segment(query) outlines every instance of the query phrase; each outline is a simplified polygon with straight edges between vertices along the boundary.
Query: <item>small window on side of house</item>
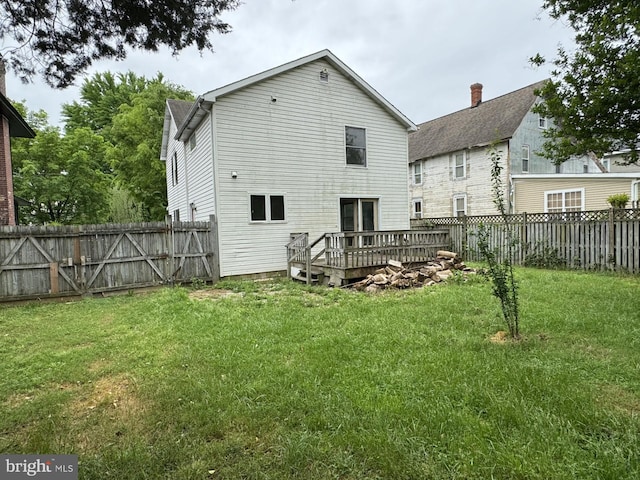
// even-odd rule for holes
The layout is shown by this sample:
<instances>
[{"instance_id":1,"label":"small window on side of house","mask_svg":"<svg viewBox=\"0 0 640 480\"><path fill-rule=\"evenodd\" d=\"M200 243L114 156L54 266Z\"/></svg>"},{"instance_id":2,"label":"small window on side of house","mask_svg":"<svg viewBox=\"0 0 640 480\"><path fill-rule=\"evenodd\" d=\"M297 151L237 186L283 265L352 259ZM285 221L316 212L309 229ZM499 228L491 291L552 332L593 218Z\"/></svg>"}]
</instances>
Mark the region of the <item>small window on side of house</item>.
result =
<instances>
[{"instance_id":1,"label":"small window on side of house","mask_svg":"<svg viewBox=\"0 0 640 480\"><path fill-rule=\"evenodd\" d=\"M548 125L548 122L546 117L542 116L540 116L538 120L539 122L539 128L542 129L547 129Z\"/></svg>"},{"instance_id":2,"label":"small window on side of house","mask_svg":"<svg viewBox=\"0 0 640 480\"><path fill-rule=\"evenodd\" d=\"M320 71L319 76L320 81L324 83L328 83L329 79L329 74L327 70L325 69L324 69Z\"/></svg>"},{"instance_id":3,"label":"small window on side of house","mask_svg":"<svg viewBox=\"0 0 640 480\"><path fill-rule=\"evenodd\" d=\"M464 151L454 154L454 178L459 179L466 177L466 163L465 158L466 156Z\"/></svg>"},{"instance_id":4,"label":"small window on side of house","mask_svg":"<svg viewBox=\"0 0 640 480\"><path fill-rule=\"evenodd\" d=\"M280 195L270 195L270 217L271 221L285 221L285 211L284 196Z\"/></svg>"},{"instance_id":5,"label":"small window on side of house","mask_svg":"<svg viewBox=\"0 0 640 480\"><path fill-rule=\"evenodd\" d=\"M467 215L467 200L466 195L454 195L452 201L453 199L453 214L455 217L459 217Z\"/></svg>"},{"instance_id":6,"label":"small window on side of house","mask_svg":"<svg viewBox=\"0 0 640 480\"><path fill-rule=\"evenodd\" d=\"M416 162L413 166L413 184L418 185L422 184L423 179L422 174L422 163L420 162Z\"/></svg>"},{"instance_id":7,"label":"small window on side of house","mask_svg":"<svg viewBox=\"0 0 640 480\"><path fill-rule=\"evenodd\" d=\"M362 166L367 167L366 148L366 130L363 128L345 126L345 133L346 157L346 165Z\"/></svg>"},{"instance_id":8,"label":"small window on side of house","mask_svg":"<svg viewBox=\"0 0 640 480\"><path fill-rule=\"evenodd\" d=\"M177 185L179 180L178 173L178 167L177 152L174 152L172 158L172 184L173 186Z\"/></svg>"},{"instance_id":9,"label":"small window on side of house","mask_svg":"<svg viewBox=\"0 0 640 480\"><path fill-rule=\"evenodd\" d=\"M196 147L196 136L195 132L190 136L189 141L189 146L191 151L193 151Z\"/></svg>"},{"instance_id":10,"label":"small window on side of house","mask_svg":"<svg viewBox=\"0 0 640 480\"><path fill-rule=\"evenodd\" d=\"M413 201L413 217L416 219L421 219L422 217L422 199L416 199L414 200Z\"/></svg>"},{"instance_id":11,"label":"small window on side of house","mask_svg":"<svg viewBox=\"0 0 640 480\"><path fill-rule=\"evenodd\" d=\"M173 211L173 221L176 222L180 222L180 211L181 210L177 209Z\"/></svg>"},{"instance_id":12,"label":"small window on side of house","mask_svg":"<svg viewBox=\"0 0 640 480\"><path fill-rule=\"evenodd\" d=\"M530 149L529 145L523 145L522 148L522 172L528 174L529 170Z\"/></svg>"}]
</instances>

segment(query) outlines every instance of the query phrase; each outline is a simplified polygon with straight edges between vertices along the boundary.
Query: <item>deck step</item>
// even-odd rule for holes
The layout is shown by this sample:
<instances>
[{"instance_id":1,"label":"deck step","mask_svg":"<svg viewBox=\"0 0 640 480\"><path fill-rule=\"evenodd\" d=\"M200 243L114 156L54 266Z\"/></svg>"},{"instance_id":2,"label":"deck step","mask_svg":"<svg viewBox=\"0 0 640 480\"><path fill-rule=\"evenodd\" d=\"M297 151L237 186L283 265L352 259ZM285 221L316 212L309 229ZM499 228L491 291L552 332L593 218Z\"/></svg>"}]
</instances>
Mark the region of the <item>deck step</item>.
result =
<instances>
[{"instance_id":1,"label":"deck step","mask_svg":"<svg viewBox=\"0 0 640 480\"><path fill-rule=\"evenodd\" d=\"M307 279L306 275L301 274L305 272L300 272L302 273L291 277L295 280L297 280L306 283ZM311 279L311 283L315 284L319 282L319 279L317 275L312 275L310 281Z\"/></svg>"}]
</instances>

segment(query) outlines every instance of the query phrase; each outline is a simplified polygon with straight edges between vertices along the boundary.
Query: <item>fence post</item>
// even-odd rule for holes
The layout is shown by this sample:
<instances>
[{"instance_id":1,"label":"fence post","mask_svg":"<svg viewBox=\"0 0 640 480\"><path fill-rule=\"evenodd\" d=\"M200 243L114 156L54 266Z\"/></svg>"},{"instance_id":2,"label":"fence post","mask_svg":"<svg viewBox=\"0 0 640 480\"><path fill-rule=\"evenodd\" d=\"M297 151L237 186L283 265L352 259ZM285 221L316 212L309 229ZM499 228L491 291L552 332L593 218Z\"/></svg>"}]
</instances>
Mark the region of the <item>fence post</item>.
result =
<instances>
[{"instance_id":1,"label":"fence post","mask_svg":"<svg viewBox=\"0 0 640 480\"><path fill-rule=\"evenodd\" d=\"M608 236L608 248L609 252L607 260L610 265L610 269L614 270L616 266L616 247L615 243L614 220L614 208L610 208L608 214L609 220L608 225L609 229Z\"/></svg>"},{"instance_id":2,"label":"fence post","mask_svg":"<svg viewBox=\"0 0 640 480\"><path fill-rule=\"evenodd\" d=\"M217 219L216 215L210 215L209 218L210 238L211 246L211 263L213 278L213 283L219 282L220 278L219 248L218 228Z\"/></svg>"},{"instance_id":3,"label":"fence post","mask_svg":"<svg viewBox=\"0 0 640 480\"><path fill-rule=\"evenodd\" d=\"M528 251L528 243L527 220L527 213L523 211L522 218L521 232L520 239L521 237L520 248L520 265L524 264L525 258Z\"/></svg>"},{"instance_id":4,"label":"fence post","mask_svg":"<svg viewBox=\"0 0 640 480\"><path fill-rule=\"evenodd\" d=\"M462 227L461 244L461 248L462 252L460 253L465 257L469 256L468 255L467 249L468 247L468 237L467 218L466 214L462 216Z\"/></svg>"},{"instance_id":5,"label":"fence post","mask_svg":"<svg viewBox=\"0 0 640 480\"><path fill-rule=\"evenodd\" d=\"M175 279L175 248L173 234L173 226L172 219L171 215L165 215L165 242L167 254L167 257L165 277L170 285L174 287Z\"/></svg>"}]
</instances>

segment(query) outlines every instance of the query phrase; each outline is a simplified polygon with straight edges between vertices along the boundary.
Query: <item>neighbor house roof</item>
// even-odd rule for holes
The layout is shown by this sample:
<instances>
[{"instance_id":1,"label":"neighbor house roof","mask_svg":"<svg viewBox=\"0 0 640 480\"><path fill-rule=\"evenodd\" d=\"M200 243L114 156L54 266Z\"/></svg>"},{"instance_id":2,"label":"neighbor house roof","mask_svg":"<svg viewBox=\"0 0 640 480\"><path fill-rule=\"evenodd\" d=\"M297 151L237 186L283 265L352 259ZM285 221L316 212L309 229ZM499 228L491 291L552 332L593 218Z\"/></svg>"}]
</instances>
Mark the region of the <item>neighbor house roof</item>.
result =
<instances>
[{"instance_id":1,"label":"neighbor house roof","mask_svg":"<svg viewBox=\"0 0 640 480\"><path fill-rule=\"evenodd\" d=\"M9 133L10 137L18 137L31 138L35 137L35 133L32 129L26 122L17 110L13 106L4 94L0 93L0 111L1 115L7 118L9 125Z\"/></svg>"},{"instance_id":2,"label":"neighbor house roof","mask_svg":"<svg viewBox=\"0 0 640 480\"><path fill-rule=\"evenodd\" d=\"M546 81L544 80L469 108L420 124L417 132L412 133L409 137L409 162L474 147L489 145L494 142L511 138L527 113L531 109L537 98L534 91L541 88Z\"/></svg>"},{"instance_id":3,"label":"neighbor house roof","mask_svg":"<svg viewBox=\"0 0 640 480\"><path fill-rule=\"evenodd\" d=\"M246 78L206 93L198 98L191 108L184 122L179 128L175 138L184 141L190 136L209 107L219 98L246 87L257 83L293 69L321 59L326 61L339 71L406 128L410 131L416 131L417 126L331 52L326 49L315 53Z\"/></svg>"}]
</instances>

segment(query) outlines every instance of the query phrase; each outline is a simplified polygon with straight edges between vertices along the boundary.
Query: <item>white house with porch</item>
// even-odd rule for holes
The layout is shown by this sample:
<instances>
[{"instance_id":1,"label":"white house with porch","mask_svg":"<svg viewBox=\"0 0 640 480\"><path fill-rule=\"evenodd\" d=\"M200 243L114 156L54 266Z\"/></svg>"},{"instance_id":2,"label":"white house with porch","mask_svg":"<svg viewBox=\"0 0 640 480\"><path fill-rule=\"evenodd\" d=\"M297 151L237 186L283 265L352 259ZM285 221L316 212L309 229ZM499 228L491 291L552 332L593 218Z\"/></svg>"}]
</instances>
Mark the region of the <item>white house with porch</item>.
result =
<instances>
[{"instance_id":1,"label":"white house with porch","mask_svg":"<svg viewBox=\"0 0 640 480\"><path fill-rule=\"evenodd\" d=\"M295 233L307 232L311 240L329 232L402 231L409 229L408 192L408 133L416 130L416 125L332 53L324 50L200 95L195 102L167 100L161 158L167 162L168 213L176 220L208 220L213 214L217 223L219 269L221 277L282 271L287 268L287 244Z\"/></svg>"}]
</instances>

